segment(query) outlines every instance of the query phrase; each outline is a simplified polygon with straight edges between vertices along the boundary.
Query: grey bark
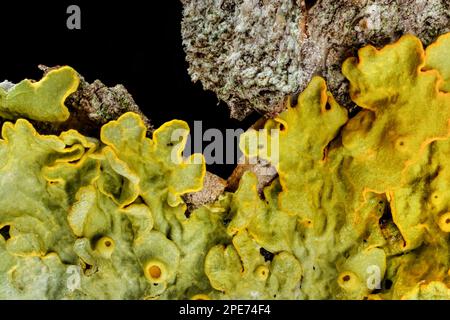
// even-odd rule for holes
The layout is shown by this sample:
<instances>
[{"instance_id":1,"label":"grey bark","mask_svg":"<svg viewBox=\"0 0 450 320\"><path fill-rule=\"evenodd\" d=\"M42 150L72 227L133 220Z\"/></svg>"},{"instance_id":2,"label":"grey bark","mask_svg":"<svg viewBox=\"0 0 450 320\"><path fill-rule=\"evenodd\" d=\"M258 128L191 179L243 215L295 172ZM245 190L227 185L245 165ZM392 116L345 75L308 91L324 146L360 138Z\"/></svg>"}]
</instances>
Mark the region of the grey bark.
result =
<instances>
[{"instance_id":1,"label":"grey bark","mask_svg":"<svg viewBox=\"0 0 450 320\"><path fill-rule=\"evenodd\" d=\"M124 86L120 84L113 87L108 87L99 80L96 80L91 84L86 81L82 75L79 75L80 79L80 84L77 90L66 99L65 104L68 108L70 112L70 118L62 124L52 124L36 123L41 132L50 133L57 133L69 129L75 129L86 135L97 137L101 126L112 120L115 120L127 112L134 112L140 115L144 122L148 130L148 134L152 134L153 128L150 121L140 109L132 97ZM46 73L52 69L54 69L41 65L38 67Z\"/></svg>"},{"instance_id":2,"label":"grey bark","mask_svg":"<svg viewBox=\"0 0 450 320\"><path fill-rule=\"evenodd\" d=\"M450 30L450 0L319 0L310 8L301 0L181 0L184 6L182 26L182 37L192 81L200 81L205 89L214 91L218 97L229 105L232 118L244 119L252 110L270 116L276 114L284 108L282 102L285 95L295 94L303 90L313 75L320 75L326 78L330 90L341 104L349 108L353 107L347 93L347 83L341 73L341 63L349 56L355 55L358 48L367 44L379 47L396 40L402 35L408 33L418 36L426 45L433 41L437 36Z\"/></svg>"},{"instance_id":3,"label":"grey bark","mask_svg":"<svg viewBox=\"0 0 450 320\"><path fill-rule=\"evenodd\" d=\"M207 204L212 203L217 200L220 195L224 192L227 185L226 181L219 177L207 171L203 183L203 189L198 192L186 194L183 198L187 205L189 211L191 212L197 208Z\"/></svg>"}]
</instances>

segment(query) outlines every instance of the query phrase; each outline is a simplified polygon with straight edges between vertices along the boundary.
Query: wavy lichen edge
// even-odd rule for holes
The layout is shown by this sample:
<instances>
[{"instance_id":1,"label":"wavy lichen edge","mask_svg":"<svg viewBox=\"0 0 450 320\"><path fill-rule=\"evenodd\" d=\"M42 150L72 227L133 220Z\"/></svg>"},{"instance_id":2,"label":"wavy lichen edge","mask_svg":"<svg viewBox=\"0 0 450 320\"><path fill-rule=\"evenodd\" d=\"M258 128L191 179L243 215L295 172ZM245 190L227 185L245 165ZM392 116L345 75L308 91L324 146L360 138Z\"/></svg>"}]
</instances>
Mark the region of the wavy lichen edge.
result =
<instances>
[{"instance_id":1,"label":"wavy lichen edge","mask_svg":"<svg viewBox=\"0 0 450 320\"><path fill-rule=\"evenodd\" d=\"M245 153L245 140L256 133L271 138L271 129L279 129L279 155L274 159L269 151L267 159L276 165L279 176L259 194L256 176L245 173L236 192L224 192L217 201L186 214L186 206L180 195L201 189L205 168L204 162L180 158L186 136L175 147L170 139L174 130L187 130L187 124L177 120L165 124L153 134L153 139L146 138L144 125L137 115L129 113L103 127L100 140L85 137L72 130L58 136L42 136L24 119L4 125L0 143L0 228L8 227L8 237L0 237L0 297L30 299L138 299L178 299L182 298L225 299L449 299L449 224L450 198L448 180L450 96L445 92L448 66L440 57L450 54L445 35L425 50L416 38L407 35L396 43L379 50L369 46L360 50L358 59L349 59L344 63L343 72L350 81L352 98L363 110L349 120L346 110L336 103L322 78L314 78L293 107L288 101L288 110L266 123L264 133L247 132L241 141ZM179 160L171 162L174 148Z\"/></svg>"}]
</instances>

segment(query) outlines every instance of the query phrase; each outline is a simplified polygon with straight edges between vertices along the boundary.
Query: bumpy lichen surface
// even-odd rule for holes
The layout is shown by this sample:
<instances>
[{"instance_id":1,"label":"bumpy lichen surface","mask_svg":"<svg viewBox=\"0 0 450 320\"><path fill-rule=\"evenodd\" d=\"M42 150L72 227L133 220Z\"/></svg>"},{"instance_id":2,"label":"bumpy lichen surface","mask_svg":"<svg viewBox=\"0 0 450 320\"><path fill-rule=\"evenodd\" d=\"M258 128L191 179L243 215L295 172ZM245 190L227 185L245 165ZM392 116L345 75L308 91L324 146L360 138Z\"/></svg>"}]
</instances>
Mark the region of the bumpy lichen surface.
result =
<instances>
[{"instance_id":1,"label":"bumpy lichen surface","mask_svg":"<svg viewBox=\"0 0 450 320\"><path fill-rule=\"evenodd\" d=\"M4 88L0 88L0 117L8 119L13 119L17 117L24 117L33 120L52 122L61 122L67 120L69 116L69 112L67 108L64 104L65 99L77 89L79 83L79 79L76 74L75 70L69 67L64 67L49 72L47 76L39 82L33 82L29 80L24 80L18 84L5 90Z\"/></svg>"},{"instance_id":2,"label":"bumpy lichen surface","mask_svg":"<svg viewBox=\"0 0 450 320\"><path fill-rule=\"evenodd\" d=\"M379 50L369 46L360 50L358 58L347 59L342 70L350 82L352 99L363 109L350 120L346 110L333 99L322 78L314 77L295 105L288 103L287 110L278 117L267 122L263 131L247 131L240 144L247 155L264 157L276 167L279 176L259 194L257 177L251 172L244 173L236 192L224 192L216 202L188 212L181 195L201 189L206 168L200 154L184 160L182 153L188 132L185 122L175 120L165 124L147 138L144 124L137 114L128 113L102 127L100 140L83 136L72 129L55 137L39 135L26 119L4 124L0 144L0 299L363 299L450 299L449 246L450 218L450 127L449 63L450 47L447 34L425 50L416 37L404 36L396 43ZM257 135L264 137L254 151L247 142ZM64 96L65 88L49 87L52 97ZM183 132L178 141L171 141L175 132ZM273 140L279 141L279 154L273 147Z\"/></svg>"},{"instance_id":3,"label":"bumpy lichen surface","mask_svg":"<svg viewBox=\"0 0 450 320\"><path fill-rule=\"evenodd\" d=\"M153 141L145 137L145 125L137 115L129 113L102 128L102 142L83 137L74 131L63 132L60 136L40 136L25 119L5 124L2 131L0 176L1 192L0 226L10 225L8 240L1 238L0 247L1 263L0 297L5 298L111 298L118 299L152 297L164 293L169 297L177 297L191 281L183 284L183 276L177 276L178 272L189 266L184 256L186 252L183 229L185 206L180 197L184 193L200 189L205 169L203 161L188 165L181 160L176 165L168 160L174 147L168 146L173 130L188 127L184 122L174 121L155 131ZM160 271L156 276L150 271L156 268ZM69 266L80 266L69 273Z\"/></svg>"},{"instance_id":4,"label":"bumpy lichen surface","mask_svg":"<svg viewBox=\"0 0 450 320\"><path fill-rule=\"evenodd\" d=\"M219 99L228 103L232 117L242 119L253 111L268 115L280 113L280 103L286 95L297 93L304 90L314 74L326 77L329 89L340 103L348 107L354 107L347 95L347 83L340 70L341 63L358 48L367 44L382 46L396 40L403 34L414 34L428 45L440 34L450 31L450 2L446 0L363 0L340 1L332 0L198 0L180 0L183 4L183 19L181 25L183 44L189 66L188 71L193 81L200 81L204 89L213 91Z\"/></svg>"},{"instance_id":5,"label":"bumpy lichen surface","mask_svg":"<svg viewBox=\"0 0 450 320\"><path fill-rule=\"evenodd\" d=\"M273 159L266 150L271 144L270 138L260 147L277 168L281 189L277 196L279 210L294 219L293 228L285 227L285 236L291 235L294 240L289 247L271 252L290 252L302 266L303 275L299 285L299 297L316 299L381 298L449 298L449 238L450 227L448 176L450 97L445 91L448 85L449 54L448 35L444 35L425 51L418 39L412 36L404 36L396 43L379 50L369 46L359 50L358 59L350 58L343 64L343 72L350 82L350 96L363 110L348 121L345 109L339 106L327 91L324 80L316 77L300 96L296 106L288 105L288 110L266 124L266 131L258 134L270 137L270 129L280 128L279 157ZM256 133L249 130L241 142L249 155L256 155L248 147L247 141ZM379 274L382 284L377 288L375 278Z\"/></svg>"}]
</instances>

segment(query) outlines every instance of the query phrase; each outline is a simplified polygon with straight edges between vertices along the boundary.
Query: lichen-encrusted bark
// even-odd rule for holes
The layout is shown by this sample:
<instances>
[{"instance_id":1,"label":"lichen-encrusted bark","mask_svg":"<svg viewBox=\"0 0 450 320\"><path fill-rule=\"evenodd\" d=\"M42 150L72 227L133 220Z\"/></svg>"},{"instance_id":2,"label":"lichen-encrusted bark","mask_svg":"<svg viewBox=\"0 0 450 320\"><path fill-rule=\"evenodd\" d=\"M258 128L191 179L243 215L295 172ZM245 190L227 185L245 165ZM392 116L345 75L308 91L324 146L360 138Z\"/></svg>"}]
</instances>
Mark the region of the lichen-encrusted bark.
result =
<instances>
[{"instance_id":1,"label":"lichen-encrusted bark","mask_svg":"<svg viewBox=\"0 0 450 320\"><path fill-rule=\"evenodd\" d=\"M353 107L347 94L347 83L341 73L340 66L346 57L354 55L357 48L367 44L382 46L396 40L403 34L410 33L419 37L426 46L439 35L449 30L450 4L449 0L349 0L341 1L329 0L309 1L317 3L309 9L301 0L182 0L184 7L184 16L182 24L183 43L189 64L189 72L193 81L201 81L205 89L214 91L220 99L228 103L232 117L242 119L253 110L266 114L276 114L281 110L280 101L286 96L303 90L313 75L320 75L325 78L331 91L339 102L348 108Z\"/></svg>"},{"instance_id":2,"label":"lichen-encrusted bark","mask_svg":"<svg viewBox=\"0 0 450 320\"><path fill-rule=\"evenodd\" d=\"M100 80L96 80L90 85L81 75L77 74L77 86L76 91L72 91L68 97L64 99L64 107L70 111L70 116L67 111L67 118L55 119L48 119L41 117L35 117L24 115L40 133L47 134L57 134L69 129L75 129L84 134L92 136L98 136L101 126L112 120L115 120L127 112L134 112L139 114L147 128L149 134L153 131L153 127L150 121L140 109L137 105L132 97L124 86L120 84L110 88L103 84ZM17 87L17 85L6 80L0 83L0 88L7 93ZM44 73L43 80L52 71L62 69L58 66L54 67L48 67L40 64L39 67ZM6 117L0 113L0 126L5 120L16 119L21 115L18 114ZM36 82L32 80L28 80L30 85Z\"/></svg>"},{"instance_id":3,"label":"lichen-encrusted bark","mask_svg":"<svg viewBox=\"0 0 450 320\"><path fill-rule=\"evenodd\" d=\"M76 129L83 133L97 136L99 128L110 121L115 120L127 112L134 112L140 115L150 134L154 130L150 121L141 110L127 90L123 85L119 84L113 87L108 87L99 80L96 80L91 84L86 81L83 76L79 75L80 83L77 91L70 95L65 103L71 112L71 116L66 122L56 126L54 125L46 129L53 133L58 132L72 128ZM54 68L49 68L41 65L40 68L46 73ZM42 126L38 124L38 129Z\"/></svg>"},{"instance_id":4,"label":"lichen-encrusted bark","mask_svg":"<svg viewBox=\"0 0 450 320\"><path fill-rule=\"evenodd\" d=\"M189 211L191 212L196 209L200 207L214 202L218 199L220 195L224 193L225 189L227 186L227 182L223 179L218 176L213 174L209 172L206 172L203 183L203 187L200 191L186 194L183 198L187 205Z\"/></svg>"}]
</instances>

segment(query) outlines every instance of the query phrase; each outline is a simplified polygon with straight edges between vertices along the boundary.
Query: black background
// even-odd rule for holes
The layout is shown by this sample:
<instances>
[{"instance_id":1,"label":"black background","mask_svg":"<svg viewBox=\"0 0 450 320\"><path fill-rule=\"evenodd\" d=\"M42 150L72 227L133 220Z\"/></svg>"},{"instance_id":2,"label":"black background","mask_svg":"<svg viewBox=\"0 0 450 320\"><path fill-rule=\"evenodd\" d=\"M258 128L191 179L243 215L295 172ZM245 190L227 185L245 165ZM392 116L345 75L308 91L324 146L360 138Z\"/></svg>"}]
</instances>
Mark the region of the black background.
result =
<instances>
[{"instance_id":1,"label":"black background","mask_svg":"<svg viewBox=\"0 0 450 320\"><path fill-rule=\"evenodd\" d=\"M98 78L110 87L122 83L133 96L136 102L156 127L169 120L178 119L187 121L192 129L194 120L203 120L203 130L210 128L217 128L224 132L226 128L247 128L260 117L256 114L241 122L229 118L229 110L223 102L218 105L218 100L214 94L203 90L200 83L193 84L188 74L181 38L182 3L177 0L140 1L134 0L115 2L99 0L82 1L49 0L45 1L24 1L2 2L0 8L1 47L0 52L0 81L4 79L17 82L25 78L40 80L42 73L37 67L40 63L48 66L63 65L71 65L90 82ZM66 27L67 7L72 4L80 5L81 11L81 30L70 30ZM232 172L234 165L208 165L209 170L225 178Z\"/></svg>"},{"instance_id":2,"label":"black background","mask_svg":"<svg viewBox=\"0 0 450 320\"><path fill-rule=\"evenodd\" d=\"M127 318L135 318L152 319L156 318L185 320L192 319L198 320L217 319L229 320L252 319L262 320L271 319L317 320L322 319L376 319L381 320L398 318L399 319L430 318L430 311L433 315L444 314L448 311L448 301L341 301L334 300L312 301L193 301L172 300L174 301L39 301L14 301L10 302L0 301L0 314L5 317L22 319L22 318L53 319L67 319L72 316L76 318L114 319L123 314ZM270 305L271 314L230 314L226 315L221 312L216 312L210 317L198 315L179 315L180 307L186 307L187 303L191 306L214 307L215 311L219 310L224 311L226 305Z\"/></svg>"}]
</instances>

